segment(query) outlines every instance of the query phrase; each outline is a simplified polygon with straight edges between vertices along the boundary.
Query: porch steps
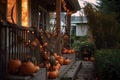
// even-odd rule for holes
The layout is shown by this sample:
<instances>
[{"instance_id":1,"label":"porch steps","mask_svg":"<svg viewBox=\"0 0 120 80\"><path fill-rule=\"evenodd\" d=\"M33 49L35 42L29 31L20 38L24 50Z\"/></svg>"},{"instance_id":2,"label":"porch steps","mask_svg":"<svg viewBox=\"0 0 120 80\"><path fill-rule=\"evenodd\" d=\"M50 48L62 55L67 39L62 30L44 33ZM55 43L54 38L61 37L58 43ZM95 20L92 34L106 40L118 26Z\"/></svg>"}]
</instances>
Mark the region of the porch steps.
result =
<instances>
[{"instance_id":1,"label":"porch steps","mask_svg":"<svg viewBox=\"0 0 120 80\"><path fill-rule=\"evenodd\" d=\"M65 72L61 79L62 80L74 80L78 71L80 68L82 63L80 62L82 61L75 61L72 66L67 70L69 71L66 71L66 74Z\"/></svg>"},{"instance_id":2,"label":"porch steps","mask_svg":"<svg viewBox=\"0 0 120 80\"><path fill-rule=\"evenodd\" d=\"M47 79L50 80L73 80L75 78L76 74L81 66L82 61L81 63L81 61L76 61L75 59L75 55L73 54L67 55L69 54L65 55L62 56L69 58L71 61L72 62L68 65L62 65L60 69L58 78L56 79Z\"/></svg>"}]
</instances>

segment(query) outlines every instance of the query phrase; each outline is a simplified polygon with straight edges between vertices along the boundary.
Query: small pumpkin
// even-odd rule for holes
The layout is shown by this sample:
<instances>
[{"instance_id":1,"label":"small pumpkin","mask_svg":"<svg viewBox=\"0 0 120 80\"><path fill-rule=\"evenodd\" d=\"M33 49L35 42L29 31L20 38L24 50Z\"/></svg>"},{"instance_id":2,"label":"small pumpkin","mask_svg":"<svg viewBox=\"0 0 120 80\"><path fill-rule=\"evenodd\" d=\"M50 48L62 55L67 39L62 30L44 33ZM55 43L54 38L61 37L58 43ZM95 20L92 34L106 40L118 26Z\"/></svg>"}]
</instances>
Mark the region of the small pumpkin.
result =
<instances>
[{"instance_id":1,"label":"small pumpkin","mask_svg":"<svg viewBox=\"0 0 120 80\"><path fill-rule=\"evenodd\" d=\"M66 58L68 59L64 59L64 64L67 65L70 63L70 59Z\"/></svg>"},{"instance_id":2,"label":"small pumpkin","mask_svg":"<svg viewBox=\"0 0 120 80\"><path fill-rule=\"evenodd\" d=\"M45 67L48 69L49 69L51 65L47 60L45 63Z\"/></svg>"},{"instance_id":3,"label":"small pumpkin","mask_svg":"<svg viewBox=\"0 0 120 80\"><path fill-rule=\"evenodd\" d=\"M63 55L64 54L68 53L68 49L64 49L63 51Z\"/></svg>"},{"instance_id":4,"label":"small pumpkin","mask_svg":"<svg viewBox=\"0 0 120 80\"><path fill-rule=\"evenodd\" d=\"M48 78L51 79L56 79L57 78L59 73L57 69L52 70L48 71Z\"/></svg>"},{"instance_id":5,"label":"small pumpkin","mask_svg":"<svg viewBox=\"0 0 120 80\"><path fill-rule=\"evenodd\" d=\"M68 50L68 54L71 54L73 52L70 50Z\"/></svg>"},{"instance_id":6,"label":"small pumpkin","mask_svg":"<svg viewBox=\"0 0 120 80\"><path fill-rule=\"evenodd\" d=\"M64 40L68 40L69 38L69 37L66 33L63 37Z\"/></svg>"},{"instance_id":7,"label":"small pumpkin","mask_svg":"<svg viewBox=\"0 0 120 80\"><path fill-rule=\"evenodd\" d=\"M35 66L35 72L37 72L41 69L40 68L39 66Z\"/></svg>"},{"instance_id":8,"label":"small pumpkin","mask_svg":"<svg viewBox=\"0 0 120 80\"><path fill-rule=\"evenodd\" d=\"M74 53L75 51L74 47L73 49L72 47L71 52Z\"/></svg>"},{"instance_id":9,"label":"small pumpkin","mask_svg":"<svg viewBox=\"0 0 120 80\"><path fill-rule=\"evenodd\" d=\"M36 37L31 43L31 45L35 47L39 44L39 41Z\"/></svg>"},{"instance_id":10,"label":"small pumpkin","mask_svg":"<svg viewBox=\"0 0 120 80\"><path fill-rule=\"evenodd\" d=\"M59 65L63 65L64 61L64 58L62 57L61 56L58 60L58 62L61 64Z\"/></svg>"},{"instance_id":11,"label":"small pumpkin","mask_svg":"<svg viewBox=\"0 0 120 80\"><path fill-rule=\"evenodd\" d=\"M11 59L10 61L9 59L8 66L8 72L11 73L17 73L18 72L20 67L22 64L22 62L18 59Z\"/></svg>"},{"instance_id":12,"label":"small pumpkin","mask_svg":"<svg viewBox=\"0 0 120 80\"><path fill-rule=\"evenodd\" d=\"M90 57L90 61L94 62L95 58L94 57Z\"/></svg>"},{"instance_id":13,"label":"small pumpkin","mask_svg":"<svg viewBox=\"0 0 120 80\"><path fill-rule=\"evenodd\" d=\"M90 59L88 57L84 57L83 60L88 61Z\"/></svg>"},{"instance_id":14,"label":"small pumpkin","mask_svg":"<svg viewBox=\"0 0 120 80\"><path fill-rule=\"evenodd\" d=\"M45 51L44 58L44 59L49 60L50 58L48 53L46 52Z\"/></svg>"},{"instance_id":15,"label":"small pumpkin","mask_svg":"<svg viewBox=\"0 0 120 80\"><path fill-rule=\"evenodd\" d=\"M29 62L23 62L20 68L20 73L24 75L33 75L34 74L36 70L35 66L32 62L28 61Z\"/></svg>"},{"instance_id":16,"label":"small pumpkin","mask_svg":"<svg viewBox=\"0 0 120 80\"><path fill-rule=\"evenodd\" d=\"M42 45L47 46L49 44L46 42Z\"/></svg>"}]
</instances>

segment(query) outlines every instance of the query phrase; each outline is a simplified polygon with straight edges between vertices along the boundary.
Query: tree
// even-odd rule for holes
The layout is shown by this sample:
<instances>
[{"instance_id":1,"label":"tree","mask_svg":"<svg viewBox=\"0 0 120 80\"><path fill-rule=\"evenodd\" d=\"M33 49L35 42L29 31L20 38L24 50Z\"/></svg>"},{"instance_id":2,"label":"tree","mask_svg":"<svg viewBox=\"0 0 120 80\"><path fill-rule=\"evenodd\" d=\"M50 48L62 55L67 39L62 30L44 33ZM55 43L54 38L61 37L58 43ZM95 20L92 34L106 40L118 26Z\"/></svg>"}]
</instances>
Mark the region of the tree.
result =
<instances>
[{"instance_id":1,"label":"tree","mask_svg":"<svg viewBox=\"0 0 120 80\"><path fill-rule=\"evenodd\" d=\"M116 19L117 16L115 12L113 13L108 13L110 14L104 13L103 13L97 8L91 4L90 3L86 3L86 6L84 8L85 13L88 19L88 22L90 26L92 34L93 34L93 38L95 42L97 48L114 48L118 47L118 43L120 43L120 39L118 38L120 38L120 34L119 29L120 29L119 24Z\"/></svg>"}]
</instances>

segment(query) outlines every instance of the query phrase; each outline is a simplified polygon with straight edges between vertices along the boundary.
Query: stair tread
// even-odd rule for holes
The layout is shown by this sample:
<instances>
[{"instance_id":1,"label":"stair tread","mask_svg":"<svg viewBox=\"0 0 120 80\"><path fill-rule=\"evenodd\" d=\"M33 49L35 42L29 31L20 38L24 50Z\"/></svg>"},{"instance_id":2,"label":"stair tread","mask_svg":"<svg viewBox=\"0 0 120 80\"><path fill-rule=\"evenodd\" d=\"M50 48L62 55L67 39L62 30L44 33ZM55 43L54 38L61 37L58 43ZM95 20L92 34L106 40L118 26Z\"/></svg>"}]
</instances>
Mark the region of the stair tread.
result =
<instances>
[{"instance_id":1,"label":"stair tread","mask_svg":"<svg viewBox=\"0 0 120 80\"><path fill-rule=\"evenodd\" d=\"M75 76L79 69L81 64L81 61L75 61L75 62L64 75L62 78L62 79L71 78L72 80L76 77Z\"/></svg>"}]
</instances>

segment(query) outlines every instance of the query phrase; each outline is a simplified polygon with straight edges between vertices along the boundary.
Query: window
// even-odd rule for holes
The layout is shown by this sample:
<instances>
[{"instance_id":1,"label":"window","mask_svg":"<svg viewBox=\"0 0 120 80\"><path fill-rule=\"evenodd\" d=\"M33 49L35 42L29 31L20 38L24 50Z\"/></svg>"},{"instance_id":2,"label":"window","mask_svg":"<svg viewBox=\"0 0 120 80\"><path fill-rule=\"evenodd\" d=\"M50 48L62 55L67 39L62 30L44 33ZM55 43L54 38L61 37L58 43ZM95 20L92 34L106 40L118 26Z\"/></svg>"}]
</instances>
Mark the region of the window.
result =
<instances>
[{"instance_id":1,"label":"window","mask_svg":"<svg viewBox=\"0 0 120 80\"><path fill-rule=\"evenodd\" d=\"M38 22L39 26L38 24L40 30L41 27L46 30L47 24L47 11L43 10L45 9L40 8L39 13L39 15L38 19L39 17Z\"/></svg>"},{"instance_id":2,"label":"window","mask_svg":"<svg viewBox=\"0 0 120 80\"><path fill-rule=\"evenodd\" d=\"M28 21L29 23L28 16L29 18L28 9L28 0L22 0L22 13L21 11L22 15L21 13L22 17L21 18L22 22L22 26L26 27L30 26L29 25Z\"/></svg>"},{"instance_id":3,"label":"window","mask_svg":"<svg viewBox=\"0 0 120 80\"><path fill-rule=\"evenodd\" d=\"M17 19L16 18L17 11L16 10L16 0L8 0L7 5L7 20L11 23L16 23Z\"/></svg>"}]
</instances>

